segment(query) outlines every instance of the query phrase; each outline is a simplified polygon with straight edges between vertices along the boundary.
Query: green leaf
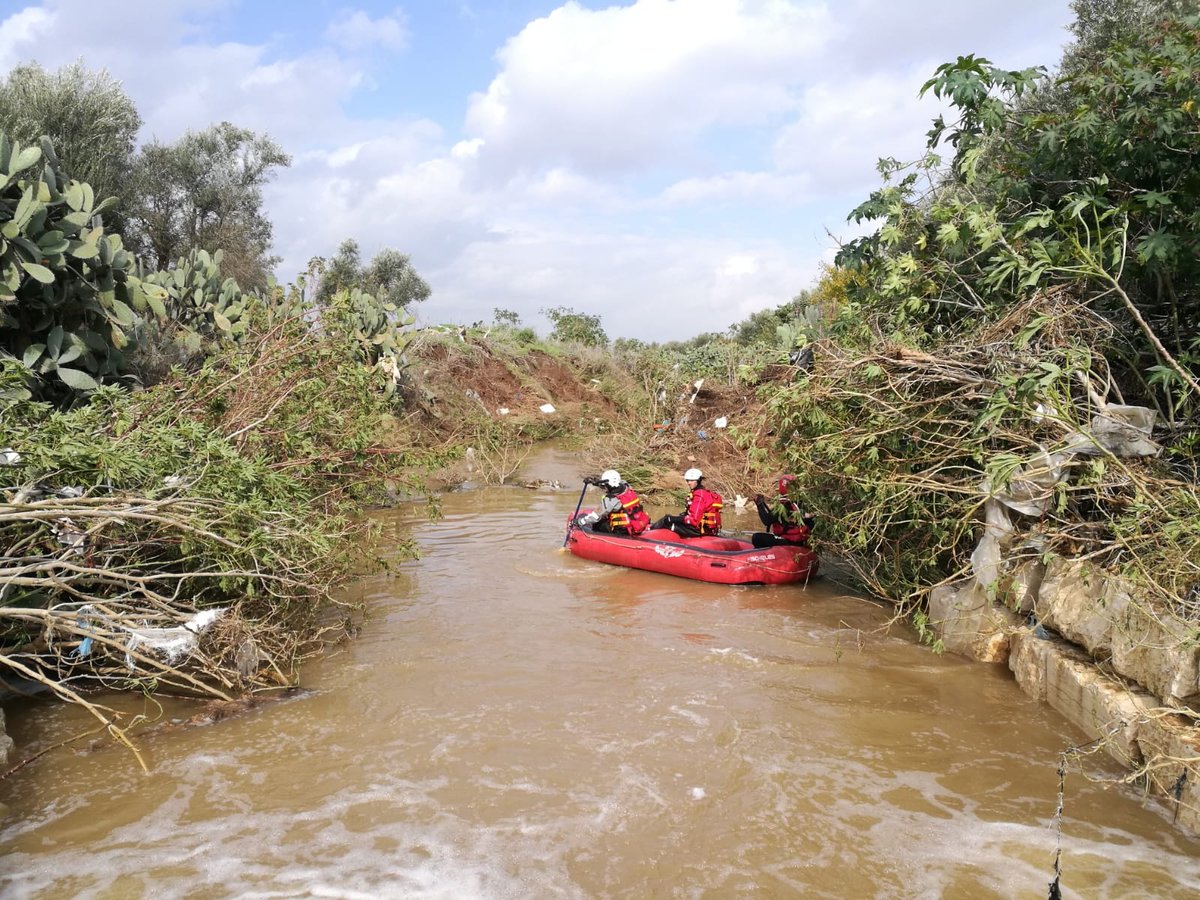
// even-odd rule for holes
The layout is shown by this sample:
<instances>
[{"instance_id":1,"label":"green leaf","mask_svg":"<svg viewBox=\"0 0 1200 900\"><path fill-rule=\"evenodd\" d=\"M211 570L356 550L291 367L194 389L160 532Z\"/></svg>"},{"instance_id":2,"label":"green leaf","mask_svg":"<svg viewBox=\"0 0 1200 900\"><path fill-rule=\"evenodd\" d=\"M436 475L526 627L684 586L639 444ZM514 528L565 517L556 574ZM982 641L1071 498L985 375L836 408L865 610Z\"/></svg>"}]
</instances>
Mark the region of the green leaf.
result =
<instances>
[{"instance_id":1,"label":"green leaf","mask_svg":"<svg viewBox=\"0 0 1200 900\"><path fill-rule=\"evenodd\" d=\"M158 295L148 293L144 296L150 308L159 319L165 318L167 314L165 306Z\"/></svg>"},{"instance_id":2,"label":"green leaf","mask_svg":"<svg viewBox=\"0 0 1200 900\"><path fill-rule=\"evenodd\" d=\"M13 221L18 227L24 225L31 216L34 210L35 203L33 189L28 186L23 193L15 211L12 216Z\"/></svg>"},{"instance_id":3,"label":"green leaf","mask_svg":"<svg viewBox=\"0 0 1200 900\"><path fill-rule=\"evenodd\" d=\"M76 390L87 391L95 390L99 387L99 383L89 375L81 370L61 367L56 370L59 378L70 387Z\"/></svg>"},{"instance_id":4,"label":"green leaf","mask_svg":"<svg viewBox=\"0 0 1200 900\"><path fill-rule=\"evenodd\" d=\"M63 352L56 360L60 366L66 363L73 361L85 353L86 347L81 343L74 343Z\"/></svg>"},{"instance_id":5,"label":"green leaf","mask_svg":"<svg viewBox=\"0 0 1200 900\"><path fill-rule=\"evenodd\" d=\"M22 360L23 364L28 368L32 368L40 358L46 349L44 344L40 343L36 343L29 346L23 355Z\"/></svg>"},{"instance_id":6,"label":"green leaf","mask_svg":"<svg viewBox=\"0 0 1200 900\"><path fill-rule=\"evenodd\" d=\"M1179 241L1175 235L1160 229L1152 232L1141 239L1136 246L1137 257L1143 263L1155 260L1169 263L1177 257L1179 249Z\"/></svg>"},{"instance_id":7,"label":"green leaf","mask_svg":"<svg viewBox=\"0 0 1200 900\"><path fill-rule=\"evenodd\" d=\"M41 150L37 147L27 147L19 152L9 168L10 173L15 173L34 165L41 157Z\"/></svg>"},{"instance_id":8,"label":"green leaf","mask_svg":"<svg viewBox=\"0 0 1200 900\"><path fill-rule=\"evenodd\" d=\"M1147 190L1141 195L1141 199L1145 206L1149 209L1157 207L1169 207L1173 205L1171 197L1167 194L1151 190Z\"/></svg>"},{"instance_id":9,"label":"green leaf","mask_svg":"<svg viewBox=\"0 0 1200 900\"><path fill-rule=\"evenodd\" d=\"M108 345L103 336L90 329L82 328L79 333L87 347L94 351L101 352L105 351Z\"/></svg>"},{"instance_id":10,"label":"green leaf","mask_svg":"<svg viewBox=\"0 0 1200 900\"><path fill-rule=\"evenodd\" d=\"M54 282L55 278L53 272L49 269L39 264L32 263L21 261L21 265L30 276L36 280L44 284L49 284Z\"/></svg>"},{"instance_id":11,"label":"green leaf","mask_svg":"<svg viewBox=\"0 0 1200 900\"><path fill-rule=\"evenodd\" d=\"M56 325L50 332L48 337L46 346L50 356L55 359L60 356L64 333L61 325Z\"/></svg>"},{"instance_id":12,"label":"green leaf","mask_svg":"<svg viewBox=\"0 0 1200 900\"><path fill-rule=\"evenodd\" d=\"M81 211L83 202L83 193L81 185L73 180L68 186L64 196L67 204L72 211Z\"/></svg>"},{"instance_id":13,"label":"green leaf","mask_svg":"<svg viewBox=\"0 0 1200 900\"><path fill-rule=\"evenodd\" d=\"M136 319L136 315L130 307L122 301L113 297L111 303L111 307L118 322L123 326L127 327L132 325Z\"/></svg>"},{"instance_id":14,"label":"green leaf","mask_svg":"<svg viewBox=\"0 0 1200 900\"><path fill-rule=\"evenodd\" d=\"M96 257L99 251L96 244L83 241L71 241L68 247L68 251L70 255L78 259L90 259Z\"/></svg>"}]
</instances>

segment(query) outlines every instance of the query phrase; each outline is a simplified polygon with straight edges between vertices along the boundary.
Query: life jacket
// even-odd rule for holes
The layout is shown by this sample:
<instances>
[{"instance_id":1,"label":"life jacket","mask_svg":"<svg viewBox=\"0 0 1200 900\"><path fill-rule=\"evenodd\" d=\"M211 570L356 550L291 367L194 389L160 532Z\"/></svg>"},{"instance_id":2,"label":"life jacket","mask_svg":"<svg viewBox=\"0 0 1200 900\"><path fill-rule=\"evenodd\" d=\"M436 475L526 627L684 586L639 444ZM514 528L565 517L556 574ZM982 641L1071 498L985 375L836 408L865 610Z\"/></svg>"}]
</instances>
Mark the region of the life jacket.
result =
<instances>
[{"instance_id":1,"label":"life jacket","mask_svg":"<svg viewBox=\"0 0 1200 900\"><path fill-rule=\"evenodd\" d=\"M645 531L651 522L649 516L643 509L640 499L634 490L626 484L623 491L616 497L621 503L621 509L609 514L609 525L614 530L621 528L631 535L639 535Z\"/></svg>"},{"instance_id":2,"label":"life jacket","mask_svg":"<svg viewBox=\"0 0 1200 900\"><path fill-rule=\"evenodd\" d=\"M717 534L721 527L721 510L723 506L723 501L720 495L703 487L698 487L692 492L684 518L685 522L700 530L701 534Z\"/></svg>"},{"instance_id":3,"label":"life jacket","mask_svg":"<svg viewBox=\"0 0 1200 900\"><path fill-rule=\"evenodd\" d=\"M800 544L805 542L809 536L811 530L801 521L801 512L797 504L789 499L781 497L780 502L786 510L787 521L777 520L769 526L769 531L781 539L793 543Z\"/></svg>"}]
</instances>

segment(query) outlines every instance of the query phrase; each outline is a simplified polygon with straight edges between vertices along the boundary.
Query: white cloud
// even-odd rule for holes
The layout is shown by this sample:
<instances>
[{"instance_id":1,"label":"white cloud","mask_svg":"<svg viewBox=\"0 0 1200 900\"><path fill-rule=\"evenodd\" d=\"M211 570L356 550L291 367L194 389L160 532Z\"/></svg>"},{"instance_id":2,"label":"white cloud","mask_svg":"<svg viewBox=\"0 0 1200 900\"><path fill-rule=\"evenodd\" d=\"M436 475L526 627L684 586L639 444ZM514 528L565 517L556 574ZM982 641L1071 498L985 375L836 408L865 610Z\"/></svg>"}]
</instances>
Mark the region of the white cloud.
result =
<instances>
[{"instance_id":1,"label":"white cloud","mask_svg":"<svg viewBox=\"0 0 1200 900\"><path fill-rule=\"evenodd\" d=\"M408 253L435 291L419 312L426 321L490 320L494 307L514 309L530 324L546 327L537 310L565 305L601 317L608 334L664 341L722 329L763 308L779 305L809 285L834 248L829 229L844 237L863 233L843 218L877 183L876 158L917 156L936 105L916 94L938 63L974 51L1007 68L1055 61L1070 0L842 0L570 0L531 21L504 20L518 4L458 4L436 17L427 4L401 11L365 2L326 23L323 3L299 1L290 9L316 27L267 16L245 0L122 0L120 16L93 0L18 0L18 10L0 21L0 71L32 59L51 69L81 58L120 79L146 121L143 137L164 140L225 120L272 136L295 160L264 192L283 280L293 279L313 255L330 255L344 238L355 237L367 258L386 245ZM452 75L477 70L452 55L478 46L495 64L451 90ZM396 66L419 71L421 89L396 79ZM459 29L434 46L438 27ZM508 30L487 38L502 19Z\"/></svg>"},{"instance_id":2,"label":"white cloud","mask_svg":"<svg viewBox=\"0 0 1200 900\"><path fill-rule=\"evenodd\" d=\"M0 73L24 61L23 48L36 44L42 36L53 27L55 17L48 10L31 7L19 11L0 21Z\"/></svg>"},{"instance_id":3,"label":"white cloud","mask_svg":"<svg viewBox=\"0 0 1200 900\"><path fill-rule=\"evenodd\" d=\"M339 12L336 19L327 26L326 35L333 43L347 50L358 51L377 46L393 51L401 51L407 49L410 38L406 18L399 9L391 15L372 19L369 14L361 10Z\"/></svg>"},{"instance_id":4,"label":"white cloud","mask_svg":"<svg viewBox=\"0 0 1200 900\"><path fill-rule=\"evenodd\" d=\"M889 76L877 75L835 83L825 82L812 85L804 94L800 117L777 133L772 149L774 162L781 171L805 174L827 194L853 188L861 191L879 183L874 167L881 157L895 156L904 162L920 156L925 146L925 134L941 105L930 96L917 98L916 73L904 72Z\"/></svg>"},{"instance_id":5,"label":"white cloud","mask_svg":"<svg viewBox=\"0 0 1200 900\"><path fill-rule=\"evenodd\" d=\"M754 243L697 238L659 237L650 235L528 231L489 235L489 239L472 242L450 268L430 271L429 279L436 293L419 313L424 322L490 320L494 307L517 310L525 323L545 330L546 324L537 311L563 305L588 314L599 315L609 337L625 336L648 340L682 339L707 331L722 331L755 311L784 303L816 276L817 259L806 260L797 247L770 241Z\"/></svg>"},{"instance_id":6,"label":"white cloud","mask_svg":"<svg viewBox=\"0 0 1200 900\"><path fill-rule=\"evenodd\" d=\"M499 52L502 69L485 92L472 96L467 116L467 130L487 140L487 155L502 173L535 165L567 165L591 172L635 171L665 162L672 154L693 152L688 143L708 128L763 123L794 107L793 91L806 67L803 61L817 49L831 25L824 7L777 1L749 3L736 0L640 0L630 6L589 11L572 0L550 14L529 24Z\"/></svg>"},{"instance_id":7,"label":"white cloud","mask_svg":"<svg viewBox=\"0 0 1200 900\"><path fill-rule=\"evenodd\" d=\"M705 203L753 202L768 204L794 204L802 202L811 195L810 179L807 174L783 174L775 172L734 172L706 178L688 178L672 184L662 192L661 199L665 204L673 206L693 205Z\"/></svg>"}]
</instances>

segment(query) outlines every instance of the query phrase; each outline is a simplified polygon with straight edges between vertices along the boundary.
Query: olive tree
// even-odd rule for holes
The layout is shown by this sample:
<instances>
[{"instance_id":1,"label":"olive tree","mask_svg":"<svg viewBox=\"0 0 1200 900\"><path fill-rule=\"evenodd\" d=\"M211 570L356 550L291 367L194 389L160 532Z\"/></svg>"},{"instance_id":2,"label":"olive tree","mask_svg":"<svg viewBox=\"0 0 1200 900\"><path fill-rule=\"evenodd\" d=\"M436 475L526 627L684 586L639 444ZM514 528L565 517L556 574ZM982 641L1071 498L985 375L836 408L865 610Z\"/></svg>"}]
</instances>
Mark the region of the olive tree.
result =
<instances>
[{"instance_id":1,"label":"olive tree","mask_svg":"<svg viewBox=\"0 0 1200 900\"><path fill-rule=\"evenodd\" d=\"M371 294L381 303L404 309L429 297L432 289L414 269L408 256L392 248L382 248L367 265L363 266L358 242L348 238L340 245L337 254L324 266L316 295L317 305L325 305L338 291L357 290Z\"/></svg>"},{"instance_id":2,"label":"olive tree","mask_svg":"<svg viewBox=\"0 0 1200 900\"><path fill-rule=\"evenodd\" d=\"M126 239L146 264L162 270L193 250L224 251L223 271L247 290L265 288L276 259L269 255L273 227L263 210L262 189L277 168L289 166L292 159L268 136L224 122L200 131L187 133L172 145L152 141L143 148L136 160L129 213L131 221Z\"/></svg>"},{"instance_id":3,"label":"olive tree","mask_svg":"<svg viewBox=\"0 0 1200 900\"><path fill-rule=\"evenodd\" d=\"M54 148L63 171L68 177L90 185L97 200L111 196L125 197L134 157L136 135L143 122L134 104L122 87L106 70L90 71L77 62L50 73L35 63L15 67L0 82L0 129L12 140L27 146L37 146L43 136L48 137Z\"/></svg>"},{"instance_id":4,"label":"olive tree","mask_svg":"<svg viewBox=\"0 0 1200 900\"><path fill-rule=\"evenodd\" d=\"M608 338L602 327L600 316L580 313L572 309L561 307L540 310L551 321L553 328L550 339L566 343L570 342L582 344L586 346L607 346Z\"/></svg>"}]
</instances>

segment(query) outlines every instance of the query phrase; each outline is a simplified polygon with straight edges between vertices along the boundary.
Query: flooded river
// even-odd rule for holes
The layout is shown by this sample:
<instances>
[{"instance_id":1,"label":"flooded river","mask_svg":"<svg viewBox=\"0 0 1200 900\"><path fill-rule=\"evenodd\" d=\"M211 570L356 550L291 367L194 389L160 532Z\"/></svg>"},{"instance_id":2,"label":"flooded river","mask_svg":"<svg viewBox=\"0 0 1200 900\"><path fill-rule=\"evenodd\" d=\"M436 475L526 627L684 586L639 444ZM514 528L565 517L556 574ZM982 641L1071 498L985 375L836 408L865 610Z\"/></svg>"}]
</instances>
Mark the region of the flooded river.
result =
<instances>
[{"instance_id":1,"label":"flooded river","mask_svg":"<svg viewBox=\"0 0 1200 900\"><path fill-rule=\"evenodd\" d=\"M416 508L379 514L387 534L416 536L423 557L353 587L371 610L358 640L305 669L303 693L205 727L161 729L139 740L150 774L124 749L51 752L0 783L8 815L0 824L0 896L7 898L664 898L1045 897L1054 872L1059 752L1086 739L1057 714L1023 695L1006 671L933 654L878 607L822 578L807 586L727 588L580 561L562 550L562 524L579 497L569 486L559 491L488 488L448 494L442 520L429 524ZM1161 806L1143 804L1136 791L1068 774L1061 826L1064 897L1195 897L1200 891L1200 843L1179 836ZM93 727L76 709L9 704L9 723L19 759ZM539 458L531 475L577 484L578 463L553 451ZM1118 776L1117 767L1093 756L1089 772ZM753 528L749 514L732 526Z\"/></svg>"}]
</instances>

